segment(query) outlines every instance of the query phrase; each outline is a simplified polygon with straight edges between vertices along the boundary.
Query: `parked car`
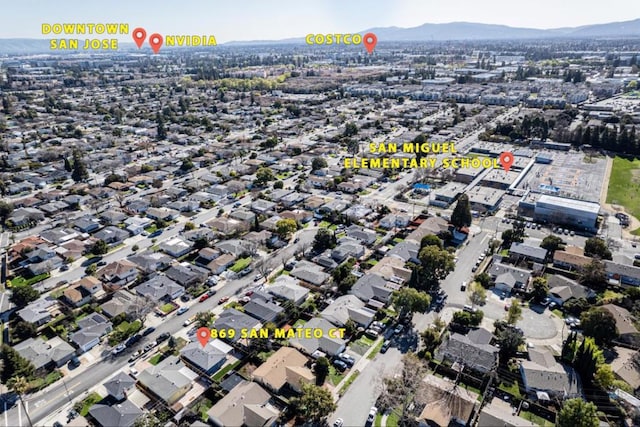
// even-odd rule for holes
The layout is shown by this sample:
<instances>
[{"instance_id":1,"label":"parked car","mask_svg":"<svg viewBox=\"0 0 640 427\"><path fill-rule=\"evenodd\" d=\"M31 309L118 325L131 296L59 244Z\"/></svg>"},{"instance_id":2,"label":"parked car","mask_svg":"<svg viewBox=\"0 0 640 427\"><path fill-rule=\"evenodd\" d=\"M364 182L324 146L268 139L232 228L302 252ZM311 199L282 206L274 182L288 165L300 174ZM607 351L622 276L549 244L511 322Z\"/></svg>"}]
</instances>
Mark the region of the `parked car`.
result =
<instances>
[{"instance_id":1,"label":"parked car","mask_svg":"<svg viewBox=\"0 0 640 427\"><path fill-rule=\"evenodd\" d=\"M378 332L372 329L367 329L364 334L368 337L372 339L374 339L378 338L379 334Z\"/></svg>"},{"instance_id":2,"label":"parked car","mask_svg":"<svg viewBox=\"0 0 640 427\"><path fill-rule=\"evenodd\" d=\"M203 294L199 299L199 302L203 302L207 300L209 297L208 293Z\"/></svg>"},{"instance_id":3,"label":"parked car","mask_svg":"<svg viewBox=\"0 0 640 427\"><path fill-rule=\"evenodd\" d=\"M151 342L146 344L143 349L144 352L148 352L149 351L156 346L157 346L157 341L153 341Z\"/></svg>"},{"instance_id":4,"label":"parked car","mask_svg":"<svg viewBox=\"0 0 640 427\"><path fill-rule=\"evenodd\" d=\"M341 372L345 371L348 367L346 363L344 361L337 359L335 360L334 360L333 364L336 369Z\"/></svg>"},{"instance_id":5,"label":"parked car","mask_svg":"<svg viewBox=\"0 0 640 427\"><path fill-rule=\"evenodd\" d=\"M69 269L69 265L67 264L63 264L60 268L59 270L62 271L68 271Z\"/></svg>"},{"instance_id":6,"label":"parked car","mask_svg":"<svg viewBox=\"0 0 640 427\"><path fill-rule=\"evenodd\" d=\"M462 282L461 287L461 291L466 291L467 283L468 282Z\"/></svg>"},{"instance_id":7,"label":"parked car","mask_svg":"<svg viewBox=\"0 0 640 427\"><path fill-rule=\"evenodd\" d=\"M369 423L373 423L375 420L377 413L378 409L374 406L373 408L372 406L368 415L367 422Z\"/></svg>"},{"instance_id":8,"label":"parked car","mask_svg":"<svg viewBox=\"0 0 640 427\"><path fill-rule=\"evenodd\" d=\"M546 306L550 304L551 301L549 297L545 297L541 302L542 307L543 306Z\"/></svg>"},{"instance_id":9,"label":"parked car","mask_svg":"<svg viewBox=\"0 0 640 427\"><path fill-rule=\"evenodd\" d=\"M148 327L150 328L146 328L142 333L143 336L146 336L150 334L155 331L155 327Z\"/></svg>"},{"instance_id":10,"label":"parked car","mask_svg":"<svg viewBox=\"0 0 640 427\"><path fill-rule=\"evenodd\" d=\"M107 264L107 262L105 261L99 261L97 264L97 266L106 266Z\"/></svg>"},{"instance_id":11,"label":"parked car","mask_svg":"<svg viewBox=\"0 0 640 427\"><path fill-rule=\"evenodd\" d=\"M138 334L136 334L130 337L125 341L125 345L128 347L129 347L135 344L142 339L142 336Z\"/></svg>"},{"instance_id":12,"label":"parked car","mask_svg":"<svg viewBox=\"0 0 640 427\"><path fill-rule=\"evenodd\" d=\"M123 352L126 348L125 344L121 344L123 343L119 344L112 350L112 354L115 355L117 355Z\"/></svg>"},{"instance_id":13,"label":"parked car","mask_svg":"<svg viewBox=\"0 0 640 427\"><path fill-rule=\"evenodd\" d=\"M343 427L344 423L343 419L342 418L338 418L334 421L333 426L334 427Z\"/></svg>"},{"instance_id":14,"label":"parked car","mask_svg":"<svg viewBox=\"0 0 640 427\"><path fill-rule=\"evenodd\" d=\"M183 303L184 302L188 302L191 298L189 294L186 293L184 294L180 297L180 299Z\"/></svg>"},{"instance_id":15,"label":"parked car","mask_svg":"<svg viewBox=\"0 0 640 427\"><path fill-rule=\"evenodd\" d=\"M218 302L218 304L222 304L228 301L229 299L229 297L227 296L220 298Z\"/></svg>"},{"instance_id":16,"label":"parked car","mask_svg":"<svg viewBox=\"0 0 640 427\"><path fill-rule=\"evenodd\" d=\"M131 368L129 374L131 376L136 379L139 373L137 369L133 368Z\"/></svg>"},{"instance_id":17,"label":"parked car","mask_svg":"<svg viewBox=\"0 0 640 427\"><path fill-rule=\"evenodd\" d=\"M75 356L70 359L69 364L68 362L69 367L74 368L78 367L81 363L80 359L76 356Z\"/></svg>"},{"instance_id":18,"label":"parked car","mask_svg":"<svg viewBox=\"0 0 640 427\"><path fill-rule=\"evenodd\" d=\"M167 332L164 332L157 337L156 341L159 343L164 341L170 338L171 335Z\"/></svg>"},{"instance_id":19,"label":"parked car","mask_svg":"<svg viewBox=\"0 0 640 427\"><path fill-rule=\"evenodd\" d=\"M351 356L345 353L342 353L338 355L338 358L348 365L350 367L351 367L355 364L356 360Z\"/></svg>"},{"instance_id":20,"label":"parked car","mask_svg":"<svg viewBox=\"0 0 640 427\"><path fill-rule=\"evenodd\" d=\"M177 311L177 315L181 315L185 313L189 310L189 307L185 306L181 306Z\"/></svg>"},{"instance_id":21,"label":"parked car","mask_svg":"<svg viewBox=\"0 0 640 427\"><path fill-rule=\"evenodd\" d=\"M216 294L217 292L218 291L214 289L210 289L207 293L207 295L212 296Z\"/></svg>"},{"instance_id":22,"label":"parked car","mask_svg":"<svg viewBox=\"0 0 640 427\"><path fill-rule=\"evenodd\" d=\"M380 349L381 354L382 353L386 353L386 352L390 346L391 345L391 341L388 340L384 342Z\"/></svg>"},{"instance_id":23,"label":"parked car","mask_svg":"<svg viewBox=\"0 0 640 427\"><path fill-rule=\"evenodd\" d=\"M470 305L464 305L463 308L463 310L471 313L475 313L477 310L477 309Z\"/></svg>"},{"instance_id":24,"label":"parked car","mask_svg":"<svg viewBox=\"0 0 640 427\"><path fill-rule=\"evenodd\" d=\"M398 324L394 330L394 334L397 334L395 335L402 333L404 326L401 324Z\"/></svg>"}]
</instances>

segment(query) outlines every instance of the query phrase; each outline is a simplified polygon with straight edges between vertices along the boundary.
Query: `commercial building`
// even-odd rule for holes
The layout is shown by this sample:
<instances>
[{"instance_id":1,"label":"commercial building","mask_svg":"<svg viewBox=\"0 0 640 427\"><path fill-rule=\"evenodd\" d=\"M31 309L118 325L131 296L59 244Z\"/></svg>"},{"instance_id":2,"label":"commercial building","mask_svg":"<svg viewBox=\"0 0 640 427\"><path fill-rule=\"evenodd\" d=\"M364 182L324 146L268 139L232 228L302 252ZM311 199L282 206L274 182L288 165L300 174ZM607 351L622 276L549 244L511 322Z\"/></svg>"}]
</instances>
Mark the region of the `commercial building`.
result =
<instances>
[{"instance_id":1,"label":"commercial building","mask_svg":"<svg viewBox=\"0 0 640 427\"><path fill-rule=\"evenodd\" d=\"M535 202L534 213L534 219L537 221L546 222L561 225L565 225L579 229L589 231L597 231L597 219L600 208L599 203L590 202L547 195L543 195Z\"/></svg>"}]
</instances>

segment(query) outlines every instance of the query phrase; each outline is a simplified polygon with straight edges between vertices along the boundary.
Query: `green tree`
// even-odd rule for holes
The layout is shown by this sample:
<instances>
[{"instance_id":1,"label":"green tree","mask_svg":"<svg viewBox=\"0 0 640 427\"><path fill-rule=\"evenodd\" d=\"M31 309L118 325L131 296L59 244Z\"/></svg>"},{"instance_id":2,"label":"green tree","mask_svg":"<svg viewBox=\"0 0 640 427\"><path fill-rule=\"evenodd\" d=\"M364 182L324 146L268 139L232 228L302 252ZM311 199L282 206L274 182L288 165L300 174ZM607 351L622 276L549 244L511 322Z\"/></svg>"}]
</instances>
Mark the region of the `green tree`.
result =
<instances>
[{"instance_id":1,"label":"green tree","mask_svg":"<svg viewBox=\"0 0 640 427\"><path fill-rule=\"evenodd\" d=\"M515 325L522 317L522 310L518 301L514 300L510 306L507 313L506 317L506 321L508 324Z\"/></svg>"},{"instance_id":2,"label":"green tree","mask_svg":"<svg viewBox=\"0 0 640 427\"><path fill-rule=\"evenodd\" d=\"M469 297L472 304L477 305L484 305L487 299L487 294L486 290L483 286L478 283L473 283L471 289L471 293Z\"/></svg>"},{"instance_id":3,"label":"green tree","mask_svg":"<svg viewBox=\"0 0 640 427\"><path fill-rule=\"evenodd\" d=\"M495 336L500 349L500 359L504 364L512 357L516 355L519 349L524 343L524 338L522 333L515 329L509 326L506 322L496 321Z\"/></svg>"},{"instance_id":4,"label":"green tree","mask_svg":"<svg viewBox=\"0 0 640 427\"><path fill-rule=\"evenodd\" d=\"M270 181L274 180L275 178L273 171L270 168L266 167L260 167L256 172L256 179L254 180L254 184L258 186L264 186Z\"/></svg>"},{"instance_id":5,"label":"green tree","mask_svg":"<svg viewBox=\"0 0 640 427\"><path fill-rule=\"evenodd\" d=\"M549 235L545 237L540 245L541 248L546 249L549 253L549 258L552 258L555 251L562 248L565 242L560 237L553 235Z\"/></svg>"},{"instance_id":6,"label":"green tree","mask_svg":"<svg viewBox=\"0 0 640 427\"><path fill-rule=\"evenodd\" d=\"M167 136L167 132L164 123L164 119L161 113L159 111L156 115L156 122L157 126L156 131L157 129L156 138L159 142L160 141L166 140Z\"/></svg>"},{"instance_id":7,"label":"green tree","mask_svg":"<svg viewBox=\"0 0 640 427\"><path fill-rule=\"evenodd\" d=\"M597 345L607 345L619 335L616 325L615 317L608 311L601 308L592 308L581 314L581 325L585 336L592 337Z\"/></svg>"},{"instance_id":8,"label":"green tree","mask_svg":"<svg viewBox=\"0 0 640 427\"><path fill-rule=\"evenodd\" d=\"M312 170L317 170L322 169L327 167L327 160L322 157L315 157L312 161Z\"/></svg>"},{"instance_id":9,"label":"green tree","mask_svg":"<svg viewBox=\"0 0 640 427\"><path fill-rule=\"evenodd\" d=\"M426 351L433 353L437 347L441 344L441 333L435 328L426 328L420 335L423 341Z\"/></svg>"},{"instance_id":10,"label":"green tree","mask_svg":"<svg viewBox=\"0 0 640 427\"><path fill-rule=\"evenodd\" d=\"M474 312L460 311L454 312L452 321L457 324L467 327L474 326L478 326L481 322L483 318L484 314L481 310L475 310Z\"/></svg>"},{"instance_id":11,"label":"green tree","mask_svg":"<svg viewBox=\"0 0 640 427\"><path fill-rule=\"evenodd\" d=\"M330 414L335 411L337 407L333 400L332 394L325 388L304 382L301 384L302 396L291 398L290 402L295 412L299 413L306 421L313 423L320 423Z\"/></svg>"},{"instance_id":12,"label":"green tree","mask_svg":"<svg viewBox=\"0 0 640 427\"><path fill-rule=\"evenodd\" d=\"M609 364L601 364L597 369L594 375L594 382L600 387L604 390L610 389L614 383L615 377L611 367Z\"/></svg>"},{"instance_id":13,"label":"green tree","mask_svg":"<svg viewBox=\"0 0 640 427\"><path fill-rule=\"evenodd\" d=\"M191 160L192 159L184 159L181 164L180 169L181 171L186 172L187 172L195 168L195 166Z\"/></svg>"},{"instance_id":14,"label":"green tree","mask_svg":"<svg viewBox=\"0 0 640 427\"><path fill-rule=\"evenodd\" d=\"M524 223L519 221L514 221L512 229L506 230L502 233L502 238L503 242L502 246L509 249L512 243L519 243L523 242L526 235L524 231L525 229Z\"/></svg>"},{"instance_id":15,"label":"green tree","mask_svg":"<svg viewBox=\"0 0 640 427\"><path fill-rule=\"evenodd\" d=\"M469 199L467 195L463 193L458 199L451 216L451 222L454 226L459 227L467 227L471 225L472 221L472 217Z\"/></svg>"},{"instance_id":16,"label":"green tree","mask_svg":"<svg viewBox=\"0 0 640 427\"><path fill-rule=\"evenodd\" d=\"M198 312L195 316L195 326L199 328L202 327L209 327L211 324L213 320L214 316L212 312Z\"/></svg>"},{"instance_id":17,"label":"green tree","mask_svg":"<svg viewBox=\"0 0 640 427\"><path fill-rule=\"evenodd\" d=\"M276 234L284 239L288 238L289 236L297 230L297 222L293 219L288 218L286 219L281 219L276 222Z\"/></svg>"},{"instance_id":18,"label":"green tree","mask_svg":"<svg viewBox=\"0 0 640 427\"><path fill-rule=\"evenodd\" d=\"M13 328L13 332L16 337L21 340L37 336L37 327L33 323L22 321L18 321Z\"/></svg>"},{"instance_id":19,"label":"green tree","mask_svg":"<svg viewBox=\"0 0 640 427\"><path fill-rule=\"evenodd\" d=\"M86 181L89 177L89 173L84 162L82 152L78 149L74 149L72 155L73 159L73 163L72 178L75 182L82 182Z\"/></svg>"},{"instance_id":20,"label":"green tree","mask_svg":"<svg viewBox=\"0 0 640 427\"><path fill-rule=\"evenodd\" d=\"M532 289L531 296L534 301L540 301L544 299L547 295L549 291L548 283L546 278L542 277L536 277L533 281L532 285Z\"/></svg>"},{"instance_id":21,"label":"green tree","mask_svg":"<svg viewBox=\"0 0 640 427\"><path fill-rule=\"evenodd\" d=\"M40 296L39 292L30 285L23 284L25 285L15 286L12 289L12 293L11 300L16 306L20 308L25 306L31 302L36 300Z\"/></svg>"},{"instance_id":22,"label":"green tree","mask_svg":"<svg viewBox=\"0 0 640 427\"><path fill-rule=\"evenodd\" d=\"M347 124L346 122L345 129L343 135L344 137L348 137L355 136L358 132L358 128L356 124L352 122L348 122Z\"/></svg>"},{"instance_id":23,"label":"green tree","mask_svg":"<svg viewBox=\"0 0 640 427\"><path fill-rule=\"evenodd\" d=\"M607 246L605 241L597 237L593 237L586 240L584 248L584 252L585 256L593 257L597 257L601 259L612 260L612 254Z\"/></svg>"},{"instance_id":24,"label":"green tree","mask_svg":"<svg viewBox=\"0 0 640 427\"><path fill-rule=\"evenodd\" d=\"M102 255L107 253L108 251L108 247L107 243L103 240L99 239L101 240L97 240L91 248L91 252L95 255Z\"/></svg>"},{"instance_id":25,"label":"green tree","mask_svg":"<svg viewBox=\"0 0 640 427\"><path fill-rule=\"evenodd\" d=\"M427 291L439 285L439 281L445 278L455 268L454 255L447 251L434 246L428 246L421 249L419 253L420 264L414 268L414 278L413 283L416 288Z\"/></svg>"},{"instance_id":26,"label":"green tree","mask_svg":"<svg viewBox=\"0 0 640 427\"><path fill-rule=\"evenodd\" d=\"M491 277L488 273L484 272L479 274L474 277L474 280L479 283L485 288L489 288L491 285Z\"/></svg>"},{"instance_id":27,"label":"green tree","mask_svg":"<svg viewBox=\"0 0 640 427\"><path fill-rule=\"evenodd\" d=\"M325 357L322 356L317 359L316 360L314 368L314 372L316 376L316 385L321 386L324 384L325 380L329 373L330 367L329 360Z\"/></svg>"},{"instance_id":28,"label":"green tree","mask_svg":"<svg viewBox=\"0 0 640 427\"><path fill-rule=\"evenodd\" d=\"M187 231L194 230L196 228L195 224L192 222L186 222L183 229L185 230L183 231Z\"/></svg>"},{"instance_id":29,"label":"green tree","mask_svg":"<svg viewBox=\"0 0 640 427\"><path fill-rule=\"evenodd\" d=\"M441 249L445 248L444 247L442 240L435 235L431 234L429 234L424 236L421 240L421 248L423 248L429 246L435 246Z\"/></svg>"},{"instance_id":30,"label":"green tree","mask_svg":"<svg viewBox=\"0 0 640 427\"><path fill-rule=\"evenodd\" d=\"M314 251L322 252L327 249L331 249L335 247L337 243L336 239L332 231L326 228L319 228L314 239L313 247Z\"/></svg>"},{"instance_id":31,"label":"green tree","mask_svg":"<svg viewBox=\"0 0 640 427\"><path fill-rule=\"evenodd\" d=\"M279 180L273 184L273 188L276 189L281 189L285 186L284 185L283 181Z\"/></svg>"},{"instance_id":32,"label":"green tree","mask_svg":"<svg viewBox=\"0 0 640 427\"><path fill-rule=\"evenodd\" d=\"M583 285L598 290L606 288L607 284L607 277L605 264L599 258L593 258L589 263L582 267L579 277L579 282Z\"/></svg>"},{"instance_id":33,"label":"green tree","mask_svg":"<svg viewBox=\"0 0 640 427\"><path fill-rule=\"evenodd\" d=\"M0 381L5 384L13 377L23 377L28 380L30 380L34 378L35 369L31 362L23 357L13 348L6 344L2 344L0 347L0 360L2 363L2 370L0 374Z\"/></svg>"},{"instance_id":34,"label":"green tree","mask_svg":"<svg viewBox=\"0 0 640 427\"><path fill-rule=\"evenodd\" d=\"M14 208L13 205L4 201L0 201L0 220L2 225L4 225L7 219L12 212Z\"/></svg>"},{"instance_id":35,"label":"green tree","mask_svg":"<svg viewBox=\"0 0 640 427\"><path fill-rule=\"evenodd\" d=\"M381 410L384 411L388 409L395 411L399 418L398 423L399 426L412 426L415 422L415 415L412 411L412 408L425 406L426 384L423 379L427 372L427 367L417 356L412 353L407 353L403 358L403 365L399 374L394 375L384 378L382 382L382 389L379 399Z\"/></svg>"},{"instance_id":36,"label":"green tree","mask_svg":"<svg viewBox=\"0 0 640 427\"><path fill-rule=\"evenodd\" d=\"M408 287L404 287L397 291L394 291L391 299L392 303L399 313L401 318L416 312L425 312L431 304L431 298L427 293Z\"/></svg>"},{"instance_id":37,"label":"green tree","mask_svg":"<svg viewBox=\"0 0 640 427\"><path fill-rule=\"evenodd\" d=\"M558 414L556 424L559 427L599 427L599 419L597 415L597 407L591 402L586 402L580 398L566 400Z\"/></svg>"}]
</instances>

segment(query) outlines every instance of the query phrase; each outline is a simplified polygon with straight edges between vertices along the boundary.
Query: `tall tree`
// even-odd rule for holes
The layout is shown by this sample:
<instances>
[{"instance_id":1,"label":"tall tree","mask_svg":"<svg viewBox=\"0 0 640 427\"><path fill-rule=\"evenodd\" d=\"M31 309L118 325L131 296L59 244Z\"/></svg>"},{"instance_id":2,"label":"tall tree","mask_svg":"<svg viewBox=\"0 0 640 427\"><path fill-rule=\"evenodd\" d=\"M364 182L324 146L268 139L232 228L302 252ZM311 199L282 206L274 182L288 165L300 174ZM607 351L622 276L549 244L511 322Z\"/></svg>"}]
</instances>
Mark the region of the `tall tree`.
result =
<instances>
[{"instance_id":1,"label":"tall tree","mask_svg":"<svg viewBox=\"0 0 640 427\"><path fill-rule=\"evenodd\" d=\"M546 249L549 253L549 258L553 257L553 254L556 250L561 249L565 242L560 237L553 235L547 235L542 241L540 245L541 248Z\"/></svg>"},{"instance_id":2,"label":"tall tree","mask_svg":"<svg viewBox=\"0 0 640 427\"><path fill-rule=\"evenodd\" d=\"M507 313L506 317L506 321L508 324L515 325L522 317L522 310L518 301L514 300L510 306Z\"/></svg>"},{"instance_id":3,"label":"tall tree","mask_svg":"<svg viewBox=\"0 0 640 427\"><path fill-rule=\"evenodd\" d=\"M77 182L84 182L89 178L89 174L85 164L83 158L82 152L78 149L74 149L72 154L73 162L72 179Z\"/></svg>"},{"instance_id":4,"label":"tall tree","mask_svg":"<svg viewBox=\"0 0 640 427\"><path fill-rule=\"evenodd\" d=\"M596 345L607 345L619 335L617 328L615 319L609 311L601 308L592 308L581 315L581 324L584 335L594 338Z\"/></svg>"},{"instance_id":5,"label":"tall tree","mask_svg":"<svg viewBox=\"0 0 640 427\"><path fill-rule=\"evenodd\" d=\"M319 228L314 239L313 248L316 251L321 252L325 250L334 248L337 242L333 232L326 228Z\"/></svg>"},{"instance_id":6,"label":"tall tree","mask_svg":"<svg viewBox=\"0 0 640 427\"><path fill-rule=\"evenodd\" d=\"M36 300L40 295L39 291L35 289L30 285L26 284L23 284L18 286L14 286L12 289L12 294L11 299L14 304L18 307L24 307L29 303Z\"/></svg>"},{"instance_id":7,"label":"tall tree","mask_svg":"<svg viewBox=\"0 0 640 427\"><path fill-rule=\"evenodd\" d=\"M156 121L157 127L156 138L158 141L162 141L166 139L167 137L167 133L164 122L164 118L160 112L159 111L156 115Z\"/></svg>"},{"instance_id":8,"label":"tall tree","mask_svg":"<svg viewBox=\"0 0 640 427\"><path fill-rule=\"evenodd\" d=\"M399 419L398 425L403 426L414 425L415 418L426 402L426 384L423 380L427 370L426 366L417 356L412 353L407 353L403 358L403 365L399 374L384 378L381 384L381 390L379 400L383 410L389 409L393 411L398 415Z\"/></svg>"},{"instance_id":9,"label":"tall tree","mask_svg":"<svg viewBox=\"0 0 640 427\"><path fill-rule=\"evenodd\" d=\"M547 279L543 277L537 277L533 280L531 296L534 301L540 301L546 297L548 293L549 289Z\"/></svg>"},{"instance_id":10,"label":"tall tree","mask_svg":"<svg viewBox=\"0 0 640 427\"><path fill-rule=\"evenodd\" d=\"M34 377L35 369L31 362L23 357L13 348L4 343L0 348L0 359L2 367L2 371L0 375L0 379L2 383L6 384L9 379L13 377L23 377L28 380L32 379Z\"/></svg>"},{"instance_id":11,"label":"tall tree","mask_svg":"<svg viewBox=\"0 0 640 427\"><path fill-rule=\"evenodd\" d=\"M594 257L598 257L601 259L612 260L612 254L607 246L605 241L597 237L593 237L586 240L584 248L584 252L585 256Z\"/></svg>"},{"instance_id":12,"label":"tall tree","mask_svg":"<svg viewBox=\"0 0 640 427\"><path fill-rule=\"evenodd\" d=\"M325 380L328 375L330 370L330 366L329 361L326 357L320 357L316 360L314 368L314 372L316 376L316 385L321 386L324 384Z\"/></svg>"},{"instance_id":13,"label":"tall tree","mask_svg":"<svg viewBox=\"0 0 640 427\"><path fill-rule=\"evenodd\" d=\"M421 264L414 267L414 275L412 283L416 288L427 291L439 285L439 281L445 278L455 268L454 255L447 251L434 246L427 246L420 250L419 257Z\"/></svg>"},{"instance_id":14,"label":"tall tree","mask_svg":"<svg viewBox=\"0 0 640 427\"><path fill-rule=\"evenodd\" d=\"M454 226L459 227L467 227L471 225L472 221L472 217L469 199L467 195L463 193L458 199L455 207L452 213L451 218L451 222Z\"/></svg>"},{"instance_id":15,"label":"tall tree","mask_svg":"<svg viewBox=\"0 0 640 427\"><path fill-rule=\"evenodd\" d=\"M91 252L95 255L102 255L107 253L108 251L108 246L106 242L105 241L100 239L101 240L97 240L91 248Z\"/></svg>"},{"instance_id":16,"label":"tall tree","mask_svg":"<svg viewBox=\"0 0 640 427\"><path fill-rule=\"evenodd\" d=\"M394 292L392 296L392 302L394 306L399 312L401 317L417 312L425 312L431 303L431 298L427 293L408 287L404 287L399 290Z\"/></svg>"},{"instance_id":17,"label":"tall tree","mask_svg":"<svg viewBox=\"0 0 640 427\"><path fill-rule=\"evenodd\" d=\"M597 409L594 403L590 402L586 402L580 398L566 400L558 414L556 425L559 427L598 427L600 423L597 413Z\"/></svg>"},{"instance_id":18,"label":"tall tree","mask_svg":"<svg viewBox=\"0 0 640 427\"><path fill-rule=\"evenodd\" d=\"M286 219L281 219L276 222L276 234L284 239L288 238L289 236L297 230L297 224L295 220L290 218L284 218Z\"/></svg>"},{"instance_id":19,"label":"tall tree","mask_svg":"<svg viewBox=\"0 0 640 427\"><path fill-rule=\"evenodd\" d=\"M584 285L593 289L604 289L607 285L607 279L606 268L603 262L599 258L594 258L580 270L579 282Z\"/></svg>"},{"instance_id":20,"label":"tall tree","mask_svg":"<svg viewBox=\"0 0 640 427\"><path fill-rule=\"evenodd\" d=\"M301 384L302 396L292 398L290 402L295 411L301 415L307 421L313 423L321 423L330 414L335 411L337 407L333 400L332 394L325 388L304 382Z\"/></svg>"},{"instance_id":21,"label":"tall tree","mask_svg":"<svg viewBox=\"0 0 640 427\"><path fill-rule=\"evenodd\" d=\"M21 404L23 410L27 418L28 423L30 427L34 426L33 425L31 419L26 408L23 400L23 396L26 392L29 386L28 381L22 376L14 376L8 381L7 385L9 389L13 391L17 394Z\"/></svg>"}]
</instances>

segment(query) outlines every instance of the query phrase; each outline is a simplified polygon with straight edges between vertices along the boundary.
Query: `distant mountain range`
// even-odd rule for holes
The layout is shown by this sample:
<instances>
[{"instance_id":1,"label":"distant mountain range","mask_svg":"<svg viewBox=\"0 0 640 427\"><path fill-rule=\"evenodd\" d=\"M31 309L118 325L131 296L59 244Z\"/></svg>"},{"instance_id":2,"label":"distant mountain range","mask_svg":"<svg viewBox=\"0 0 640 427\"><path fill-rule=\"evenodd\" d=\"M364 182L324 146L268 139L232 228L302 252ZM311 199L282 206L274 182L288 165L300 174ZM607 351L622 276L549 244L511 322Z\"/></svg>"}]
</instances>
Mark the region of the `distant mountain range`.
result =
<instances>
[{"instance_id":1,"label":"distant mountain range","mask_svg":"<svg viewBox=\"0 0 640 427\"><path fill-rule=\"evenodd\" d=\"M640 18L634 20L576 27L570 27L544 30L540 29L511 27L503 25L486 24L463 22L456 22L440 24L425 24L412 28L389 27L372 28L358 33L363 34L371 32L376 34L379 42L438 41L461 40L506 40L576 38L607 38L640 37ZM0 54L18 54L51 53L48 40L22 38L18 39L0 39ZM295 44L304 43L304 37L279 40L234 41L223 44L233 46L263 44ZM123 43L122 48L133 47L133 43Z\"/></svg>"}]
</instances>

